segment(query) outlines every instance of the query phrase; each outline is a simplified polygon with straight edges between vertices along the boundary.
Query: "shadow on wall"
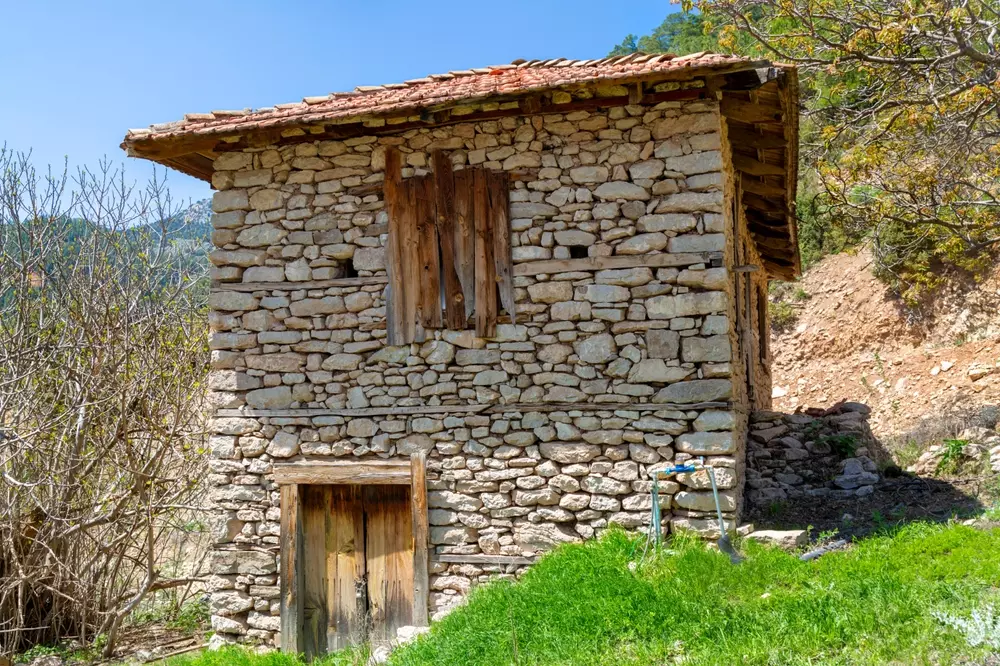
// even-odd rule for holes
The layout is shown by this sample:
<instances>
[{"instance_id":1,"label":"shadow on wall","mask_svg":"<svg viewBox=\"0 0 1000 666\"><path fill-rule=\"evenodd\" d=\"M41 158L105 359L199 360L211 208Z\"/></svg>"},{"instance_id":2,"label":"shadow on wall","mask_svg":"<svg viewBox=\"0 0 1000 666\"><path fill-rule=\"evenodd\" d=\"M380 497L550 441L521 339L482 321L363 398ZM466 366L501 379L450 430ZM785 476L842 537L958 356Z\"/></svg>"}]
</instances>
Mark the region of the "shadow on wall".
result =
<instances>
[{"instance_id":1,"label":"shadow on wall","mask_svg":"<svg viewBox=\"0 0 1000 666\"><path fill-rule=\"evenodd\" d=\"M764 411L752 413L747 450L746 507L744 518L759 528L813 528L815 534L836 531L842 536L859 536L914 520L937 521L976 513L984 509L979 501L952 482L908 474L895 465L889 452L872 433L868 423L870 409L861 402L841 402L827 409L810 408L792 414Z\"/></svg>"}]
</instances>

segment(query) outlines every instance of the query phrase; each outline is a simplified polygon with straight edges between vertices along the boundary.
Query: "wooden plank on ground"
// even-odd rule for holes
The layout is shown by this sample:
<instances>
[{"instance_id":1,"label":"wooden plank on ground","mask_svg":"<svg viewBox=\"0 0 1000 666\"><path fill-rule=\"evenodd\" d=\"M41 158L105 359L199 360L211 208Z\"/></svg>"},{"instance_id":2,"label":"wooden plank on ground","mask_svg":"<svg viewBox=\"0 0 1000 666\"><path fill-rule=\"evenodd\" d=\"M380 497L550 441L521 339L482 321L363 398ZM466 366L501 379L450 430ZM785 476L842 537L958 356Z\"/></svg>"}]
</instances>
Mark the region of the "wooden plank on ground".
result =
<instances>
[{"instance_id":1,"label":"wooden plank on ground","mask_svg":"<svg viewBox=\"0 0 1000 666\"><path fill-rule=\"evenodd\" d=\"M455 268L462 288L466 321L472 316L475 310L475 237L473 188L474 182L472 169L464 169L454 173L454 185L455 237L454 254Z\"/></svg>"},{"instance_id":2,"label":"wooden plank on ground","mask_svg":"<svg viewBox=\"0 0 1000 666\"><path fill-rule=\"evenodd\" d=\"M388 345L396 346L407 344L404 325L405 315L404 308L405 292L402 255L402 243L404 210L408 204L405 190L402 185L401 156L397 148L393 146L387 146L385 157L385 177L383 194L388 217L388 234L386 260L388 280L386 311Z\"/></svg>"},{"instance_id":3,"label":"wooden plank on ground","mask_svg":"<svg viewBox=\"0 0 1000 666\"><path fill-rule=\"evenodd\" d=\"M328 650L332 652L364 640L367 600L364 591L365 570L364 523L361 486L353 485L330 486L330 505L327 514L327 539L326 546L328 587Z\"/></svg>"},{"instance_id":4,"label":"wooden plank on ground","mask_svg":"<svg viewBox=\"0 0 1000 666\"><path fill-rule=\"evenodd\" d=\"M440 257L437 226L436 203L434 189L434 180L432 174L413 179L417 198L417 219L418 239L417 250L419 265L420 316L419 321L423 329L434 329L443 327L440 284Z\"/></svg>"},{"instance_id":5,"label":"wooden plank on ground","mask_svg":"<svg viewBox=\"0 0 1000 666\"><path fill-rule=\"evenodd\" d=\"M280 565L281 627L281 649L288 654L298 654L302 648L302 634L301 561L302 535L300 519L300 498L298 485L287 485L280 488L280 506L281 510L280 527L281 542Z\"/></svg>"},{"instance_id":6,"label":"wooden plank on ground","mask_svg":"<svg viewBox=\"0 0 1000 666\"><path fill-rule=\"evenodd\" d=\"M473 173L475 240L476 332L477 337L492 338L496 335L497 294L495 267L493 255L493 232L492 227L493 217L490 212L490 204L486 169L476 168Z\"/></svg>"},{"instance_id":7,"label":"wooden plank on ground","mask_svg":"<svg viewBox=\"0 0 1000 666\"><path fill-rule=\"evenodd\" d=\"M506 172L487 171L492 233L494 243L493 247L495 271L499 289L500 300L511 319L511 323L516 323L516 312L512 270L512 252L510 236L511 232L509 218L509 178Z\"/></svg>"},{"instance_id":8,"label":"wooden plank on ground","mask_svg":"<svg viewBox=\"0 0 1000 666\"><path fill-rule=\"evenodd\" d=\"M455 181L451 161L443 151L436 150L431 153L434 171L437 228L441 254L441 268L443 276L443 285L445 309L445 326L451 330L464 330L467 320L464 295L456 267Z\"/></svg>"},{"instance_id":9,"label":"wooden plank on ground","mask_svg":"<svg viewBox=\"0 0 1000 666\"><path fill-rule=\"evenodd\" d=\"M426 480L426 452L418 452L411 456L411 492L410 499L412 514L413 552L413 599L412 622L418 626L425 626L429 624L428 612L429 606L429 572L428 551L429 525Z\"/></svg>"},{"instance_id":10,"label":"wooden plank on ground","mask_svg":"<svg viewBox=\"0 0 1000 666\"><path fill-rule=\"evenodd\" d=\"M304 461L285 463L274 463L273 468L274 481L280 485L293 484L335 484L388 485L397 484L408 485L410 481L410 466L407 460L369 460L367 461Z\"/></svg>"}]
</instances>

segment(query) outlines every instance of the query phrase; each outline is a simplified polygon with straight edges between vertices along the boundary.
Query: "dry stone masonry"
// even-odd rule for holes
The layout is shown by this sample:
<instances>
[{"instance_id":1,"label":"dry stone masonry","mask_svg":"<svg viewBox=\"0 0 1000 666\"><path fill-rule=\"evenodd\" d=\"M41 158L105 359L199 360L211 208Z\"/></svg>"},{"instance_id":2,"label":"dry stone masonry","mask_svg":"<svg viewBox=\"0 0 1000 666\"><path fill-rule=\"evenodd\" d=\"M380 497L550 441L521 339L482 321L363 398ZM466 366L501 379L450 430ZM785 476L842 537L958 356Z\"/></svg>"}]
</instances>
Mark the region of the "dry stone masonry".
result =
<instances>
[{"instance_id":1,"label":"dry stone masonry","mask_svg":"<svg viewBox=\"0 0 1000 666\"><path fill-rule=\"evenodd\" d=\"M844 402L829 409L812 409L790 414L759 410L751 415L747 454L747 499L750 504L765 508L771 503L802 498L818 498L845 499L872 495L879 480L878 464L884 457L868 425L869 408L862 403Z\"/></svg>"},{"instance_id":2,"label":"dry stone masonry","mask_svg":"<svg viewBox=\"0 0 1000 666\"><path fill-rule=\"evenodd\" d=\"M721 54L640 54L598 60L515 60L512 64L457 71L263 108L188 114L181 120L129 131L122 145L130 156L143 157L210 182L214 189L211 324L211 492L219 510L211 555L213 626L217 642L268 642L311 659L364 638L377 642L453 607L474 586L495 577L516 577L542 553L558 544L591 538L614 524L630 530L692 530L713 538L719 535L706 471L680 475L660 483L662 525L651 526L651 479L662 466L702 457L716 469L723 512L735 526L743 508L749 413L770 408L769 279L792 279L801 271L795 232L798 87L795 67ZM765 437L783 418L765 418L756 425L767 473L754 471L753 492L791 492L798 463ZM855 494L871 473L862 459L837 473Z\"/></svg>"},{"instance_id":3,"label":"dry stone masonry","mask_svg":"<svg viewBox=\"0 0 1000 666\"><path fill-rule=\"evenodd\" d=\"M432 611L448 608L473 585L495 575L510 575L524 564L447 563L435 559L442 554L531 557L557 544L589 538L613 523L637 530L650 522L650 472L666 463L704 455L717 467L724 509L733 520L741 505L744 415L730 406L743 396L733 380L736 337L729 270L734 251L732 205L726 190L729 153L724 122L714 101L696 101L486 121L337 141L319 141L225 153L215 161L213 277L220 285L211 295L212 403L221 412L212 423L211 484L220 515L212 564L213 630L234 638L271 641L280 624L277 573L280 510L278 490L269 474L273 462L320 458L358 460L428 454ZM426 342L392 348L385 344L386 215L379 187L387 145L403 152L404 177L427 172L432 149L447 150L455 170L476 164L517 174L509 194L514 266L559 259L649 257L646 266L514 274L518 324L500 323L495 339L475 338L472 331L428 331ZM664 516L670 527L712 531L712 498L704 472L660 485ZM322 286L322 281L360 277L352 286ZM343 415L295 413L300 409L345 410Z\"/></svg>"}]
</instances>

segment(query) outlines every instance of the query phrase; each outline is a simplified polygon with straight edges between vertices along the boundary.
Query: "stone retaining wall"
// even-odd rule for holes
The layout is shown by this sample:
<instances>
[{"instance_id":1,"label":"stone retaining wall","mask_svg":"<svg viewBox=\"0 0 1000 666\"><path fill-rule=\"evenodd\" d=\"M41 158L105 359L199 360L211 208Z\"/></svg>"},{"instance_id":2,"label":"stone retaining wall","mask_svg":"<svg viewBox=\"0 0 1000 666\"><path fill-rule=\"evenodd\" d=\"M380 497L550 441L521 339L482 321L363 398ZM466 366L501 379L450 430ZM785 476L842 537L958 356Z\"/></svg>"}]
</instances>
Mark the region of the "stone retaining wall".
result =
<instances>
[{"instance_id":1,"label":"stone retaining wall","mask_svg":"<svg viewBox=\"0 0 1000 666\"><path fill-rule=\"evenodd\" d=\"M874 484L878 482L877 463L881 456L868 424L869 407L860 403L844 402L828 410L815 409L789 414L759 410L751 415L747 454L747 502L758 507L766 507L769 503L804 497L827 497L836 498L863 497L872 493Z\"/></svg>"}]
</instances>

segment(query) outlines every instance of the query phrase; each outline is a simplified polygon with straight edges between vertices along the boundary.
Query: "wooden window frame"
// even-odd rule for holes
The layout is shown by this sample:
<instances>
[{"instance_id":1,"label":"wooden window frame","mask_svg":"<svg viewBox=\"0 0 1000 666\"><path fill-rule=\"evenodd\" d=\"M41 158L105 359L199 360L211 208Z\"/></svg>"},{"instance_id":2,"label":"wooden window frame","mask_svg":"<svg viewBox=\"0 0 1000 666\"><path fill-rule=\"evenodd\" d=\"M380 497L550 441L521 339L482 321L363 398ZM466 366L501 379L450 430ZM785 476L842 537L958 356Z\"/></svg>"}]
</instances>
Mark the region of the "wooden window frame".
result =
<instances>
[{"instance_id":1,"label":"wooden window frame","mask_svg":"<svg viewBox=\"0 0 1000 666\"><path fill-rule=\"evenodd\" d=\"M426 452L412 454L409 460L341 461L304 461L273 464L273 478L279 486L281 507L280 528L281 551L280 584L281 648L286 653L299 654L303 641L303 616L301 588L302 584L303 533L301 521L301 485L376 485L385 484L410 486L413 541L413 581L414 591L412 620L414 625L427 626L429 619L429 569L428 538L429 530L426 481Z\"/></svg>"}]
</instances>

